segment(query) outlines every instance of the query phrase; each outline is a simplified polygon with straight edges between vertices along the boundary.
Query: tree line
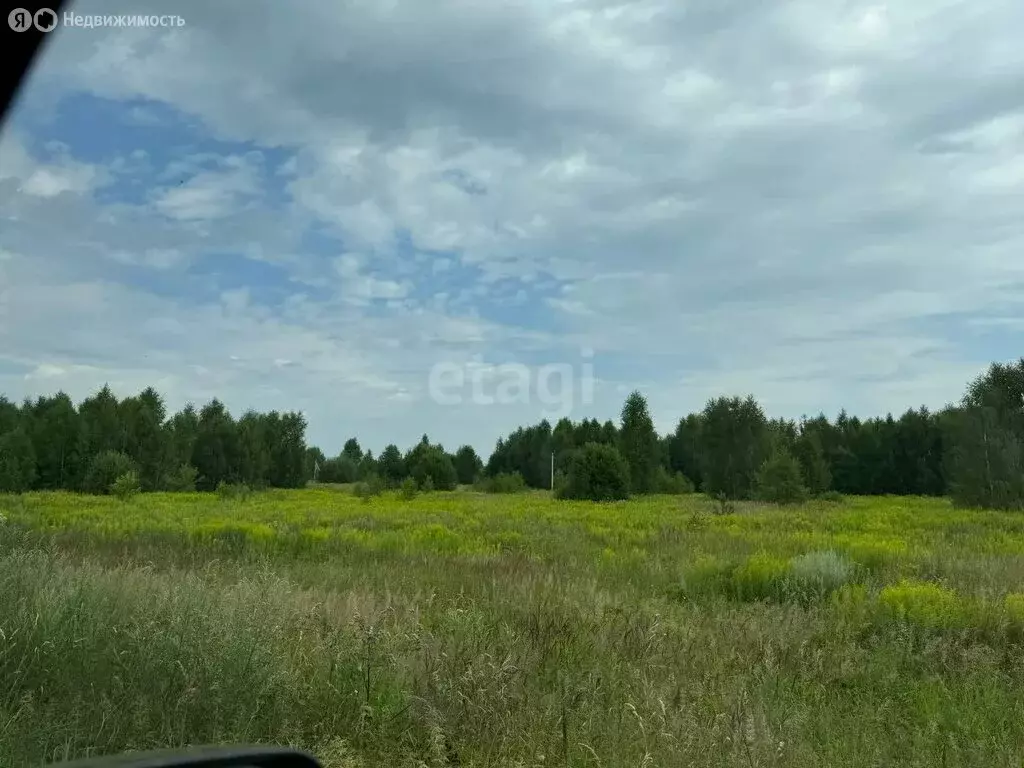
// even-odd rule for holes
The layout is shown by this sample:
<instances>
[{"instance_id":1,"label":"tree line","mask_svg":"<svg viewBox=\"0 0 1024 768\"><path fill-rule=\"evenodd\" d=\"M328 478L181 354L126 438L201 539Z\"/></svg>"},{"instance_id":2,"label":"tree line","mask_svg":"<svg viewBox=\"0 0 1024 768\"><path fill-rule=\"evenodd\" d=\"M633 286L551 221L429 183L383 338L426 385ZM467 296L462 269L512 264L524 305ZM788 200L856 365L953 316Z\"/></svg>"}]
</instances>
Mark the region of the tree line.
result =
<instances>
[{"instance_id":1,"label":"tree line","mask_svg":"<svg viewBox=\"0 0 1024 768\"><path fill-rule=\"evenodd\" d=\"M113 481L123 474L135 474L141 490L213 490L223 483L244 483L254 487L300 487L306 483L305 417L295 412L246 413L236 420L217 398L197 411L191 404L169 417L162 398L153 388L120 400L106 386L76 406L65 392L16 405L0 396L0 490L14 493L32 489L67 490L106 493Z\"/></svg>"},{"instance_id":2,"label":"tree line","mask_svg":"<svg viewBox=\"0 0 1024 768\"><path fill-rule=\"evenodd\" d=\"M864 419L842 412L835 418L769 419L753 396L712 398L701 411L682 417L670 434L658 435L643 395L635 391L626 400L618 422L567 419L521 427L499 440L485 463L468 444L451 453L425 436L406 452L391 443L377 457L350 437L335 457L305 443L306 419L297 412L246 413L236 420L218 399L197 410L191 404L170 416L154 388L120 400L106 387L76 406L64 392L17 405L0 396L0 491L59 489L104 493L118 476L134 474L141 490L213 490L223 484L294 488L313 480L324 483L368 482L380 487L397 487L408 480L420 488L451 489L460 484L481 483L491 489L556 488L563 497L622 498L630 494L700 492L726 499L754 499L770 483L781 499L835 492L843 494L950 495L961 504L1024 509L1024 358L1013 364L995 364L970 384L961 402L934 412L922 407L899 415Z\"/></svg>"},{"instance_id":3,"label":"tree line","mask_svg":"<svg viewBox=\"0 0 1024 768\"><path fill-rule=\"evenodd\" d=\"M636 391L627 398L619 423L563 419L553 426L547 421L521 428L499 441L487 465L488 473L518 472L530 487L546 487L550 481L549 456L554 453L556 466L563 468L567 496L621 498L630 493L669 493L691 488L723 499L751 499L766 491L773 500L792 500L830 492L855 495L949 495L960 504L1008 509L1024 509L1024 358L1013 364L992 363L988 371L970 383L961 402L934 412L922 407L901 414L861 420L842 411L833 422L824 415L796 420L769 419L753 397L715 397L699 412L682 417L669 435L657 435L644 398ZM585 485L600 475L602 488L590 493ZM589 480L573 482L572 472Z\"/></svg>"}]
</instances>

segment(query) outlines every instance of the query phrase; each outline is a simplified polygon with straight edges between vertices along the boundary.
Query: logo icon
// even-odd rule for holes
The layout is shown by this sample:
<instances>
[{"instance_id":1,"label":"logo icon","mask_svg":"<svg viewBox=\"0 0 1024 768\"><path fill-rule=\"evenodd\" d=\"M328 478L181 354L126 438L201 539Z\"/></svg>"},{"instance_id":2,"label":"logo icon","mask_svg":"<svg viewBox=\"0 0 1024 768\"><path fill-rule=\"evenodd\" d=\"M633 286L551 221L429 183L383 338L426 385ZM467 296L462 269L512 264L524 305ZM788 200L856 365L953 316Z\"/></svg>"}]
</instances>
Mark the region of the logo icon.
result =
<instances>
[{"instance_id":1,"label":"logo icon","mask_svg":"<svg viewBox=\"0 0 1024 768\"><path fill-rule=\"evenodd\" d=\"M52 31L57 26L57 16L51 9L45 8L41 8L34 14L33 21L35 26L39 31L46 32Z\"/></svg>"},{"instance_id":2,"label":"logo icon","mask_svg":"<svg viewBox=\"0 0 1024 768\"><path fill-rule=\"evenodd\" d=\"M9 27L16 32L24 32L34 26L38 30L44 32L52 31L57 25L57 16L51 9L45 8L40 9L34 13L24 8L16 8L8 13L8 20Z\"/></svg>"},{"instance_id":3,"label":"logo icon","mask_svg":"<svg viewBox=\"0 0 1024 768\"><path fill-rule=\"evenodd\" d=\"M22 32L28 30L32 25L33 21L31 12L23 8L16 8L11 10L8 16L8 22L11 29L18 32Z\"/></svg>"}]
</instances>

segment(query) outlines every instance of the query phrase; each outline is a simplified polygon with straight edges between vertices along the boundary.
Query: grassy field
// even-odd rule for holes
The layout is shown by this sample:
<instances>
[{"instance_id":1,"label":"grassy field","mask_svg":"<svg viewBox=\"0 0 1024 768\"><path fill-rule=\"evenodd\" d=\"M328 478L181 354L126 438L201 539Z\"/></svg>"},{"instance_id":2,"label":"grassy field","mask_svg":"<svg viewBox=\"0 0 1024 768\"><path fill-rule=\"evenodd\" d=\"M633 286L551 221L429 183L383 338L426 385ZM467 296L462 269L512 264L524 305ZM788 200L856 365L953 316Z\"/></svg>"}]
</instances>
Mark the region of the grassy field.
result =
<instances>
[{"instance_id":1,"label":"grassy field","mask_svg":"<svg viewBox=\"0 0 1024 768\"><path fill-rule=\"evenodd\" d=\"M1024 761L1024 517L953 509L942 499L861 498L789 509L740 504L728 515L702 497L655 497L609 505L557 502L541 493L493 497L466 492L428 494L407 502L389 494L363 501L343 490L323 488L223 500L214 495L145 495L128 502L60 493L0 498L0 765L21 765L93 754L209 742L287 742L316 752L327 766L748 766L1010 765Z\"/></svg>"}]
</instances>

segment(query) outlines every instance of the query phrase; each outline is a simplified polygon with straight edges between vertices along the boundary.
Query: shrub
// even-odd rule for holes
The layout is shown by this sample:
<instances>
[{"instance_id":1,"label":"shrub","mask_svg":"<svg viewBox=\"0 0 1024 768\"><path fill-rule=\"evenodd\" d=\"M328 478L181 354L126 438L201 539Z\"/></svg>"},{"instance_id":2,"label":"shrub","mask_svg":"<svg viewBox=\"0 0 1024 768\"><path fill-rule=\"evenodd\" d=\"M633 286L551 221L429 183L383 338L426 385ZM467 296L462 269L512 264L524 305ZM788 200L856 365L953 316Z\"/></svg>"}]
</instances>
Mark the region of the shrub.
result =
<instances>
[{"instance_id":1,"label":"shrub","mask_svg":"<svg viewBox=\"0 0 1024 768\"><path fill-rule=\"evenodd\" d=\"M790 560L789 584L794 592L803 597L818 597L826 595L851 582L855 574L855 566L849 559L839 553L830 550L805 553Z\"/></svg>"},{"instance_id":2,"label":"shrub","mask_svg":"<svg viewBox=\"0 0 1024 768\"><path fill-rule=\"evenodd\" d=\"M595 443L588 443L574 453L569 470L567 482L556 494L558 498L600 501L609 501L625 499L629 497L629 469L625 460L617 449L611 445Z\"/></svg>"},{"instance_id":3,"label":"shrub","mask_svg":"<svg viewBox=\"0 0 1024 768\"><path fill-rule=\"evenodd\" d=\"M458 479L455 467L450 456L439 446L427 445L418 448L410 460L410 474L416 481L421 490L426 490L424 486L428 477L431 479L431 489L450 491L456 488Z\"/></svg>"},{"instance_id":4,"label":"shrub","mask_svg":"<svg viewBox=\"0 0 1024 768\"><path fill-rule=\"evenodd\" d=\"M353 495L365 501L369 501L369 499L380 495L384 489L384 484L381 478L375 473L371 473L364 479L356 483L353 487Z\"/></svg>"},{"instance_id":5,"label":"shrub","mask_svg":"<svg viewBox=\"0 0 1024 768\"><path fill-rule=\"evenodd\" d=\"M845 499L844 495L838 491L832 490L828 490L819 495L818 497L821 501L829 503L843 503Z\"/></svg>"},{"instance_id":6,"label":"shrub","mask_svg":"<svg viewBox=\"0 0 1024 768\"><path fill-rule=\"evenodd\" d=\"M500 473L492 477L485 477L478 484L478 489L486 493L505 494L522 492L526 490L526 483L520 472L513 472L511 473Z\"/></svg>"},{"instance_id":7,"label":"shrub","mask_svg":"<svg viewBox=\"0 0 1024 768\"><path fill-rule=\"evenodd\" d=\"M756 496L761 500L777 504L790 504L803 502L807 497L807 490L803 483L803 477L799 462L787 450L781 449L771 455L761 466L756 476L755 485Z\"/></svg>"},{"instance_id":8,"label":"shrub","mask_svg":"<svg viewBox=\"0 0 1024 768\"><path fill-rule=\"evenodd\" d=\"M141 484L138 472L130 471L119 476L110 486L110 493L123 502L129 501L141 491Z\"/></svg>"},{"instance_id":9,"label":"shrub","mask_svg":"<svg viewBox=\"0 0 1024 768\"><path fill-rule=\"evenodd\" d=\"M414 479L410 477L406 477L400 485L399 494L402 499L408 501L414 499L418 492L417 484Z\"/></svg>"},{"instance_id":10,"label":"shrub","mask_svg":"<svg viewBox=\"0 0 1024 768\"><path fill-rule=\"evenodd\" d=\"M753 556L734 570L732 577L732 585L736 597L742 600L757 600L782 597L790 570L790 563L784 559L765 554L759 554Z\"/></svg>"},{"instance_id":11,"label":"shrub","mask_svg":"<svg viewBox=\"0 0 1024 768\"><path fill-rule=\"evenodd\" d=\"M433 479L431 475L426 475L420 485L420 489L422 492L429 493L435 490Z\"/></svg>"},{"instance_id":12,"label":"shrub","mask_svg":"<svg viewBox=\"0 0 1024 768\"><path fill-rule=\"evenodd\" d=\"M692 494L695 490L694 485L690 479L680 472L671 473L663 467L658 466L654 473L652 483L652 491L655 493L673 495L681 495Z\"/></svg>"},{"instance_id":13,"label":"shrub","mask_svg":"<svg viewBox=\"0 0 1024 768\"><path fill-rule=\"evenodd\" d=\"M83 481L83 490L89 493L98 494L108 494L113 483L122 476L133 472L137 474L138 468L130 457L123 453L115 451L105 451L96 455L90 464Z\"/></svg>"},{"instance_id":14,"label":"shrub","mask_svg":"<svg viewBox=\"0 0 1024 768\"><path fill-rule=\"evenodd\" d=\"M355 481L358 471L358 466L351 456L343 454L335 458L328 459L323 462L318 473L318 482L324 484L347 484Z\"/></svg>"},{"instance_id":15,"label":"shrub","mask_svg":"<svg viewBox=\"0 0 1024 768\"><path fill-rule=\"evenodd\" d=\"M727 497L724 492L718 492L713 497L713 513L720 515L727 515L735 513L735 505Z\"/></svg>"},{"instance_id":16,"label":"shrub","mask_svg":"<svg viewBox=\"0 0 1024 768\"><path fill-rule=\"evenodd\" d=\"M898 584L886 586L879 595L879 602L883 609L891 618L929 628L942 628L962 625L965 619L965 607L955 592L934 583L904 580Z\"/></svg>"},{"instance_id":17,"label":"shrub","mask_svg":"<svg viewBox=\"0 0 1024 768\"><path fill-rule=\"evenodd\" d=\"M216 489L216 493L221 500L228 501L232 500L245 501L251 496L252 491L250 487L243 483L228 483L221 480Z\"/></svg>"},{"instance_id":18,"label":"shrub","mask_svg":"<svg viewBox=\"0 0 1024 768\"><path fill-rule=\"evenodd\" d=\"M195 491L198 472L195 467L187 463L183 463L176 470L168 475L165 479L164 485L166 489L171 492L191 492Z\"/></svg>"},{"instance_id":19,"label":"shrub","mask_svg":"<svg viewBox=\"0 0 1024 768\"><path fill-rule=\"evenodd\" d=\"M560 497L568 483L568 474L562 469L556 469L554 476L553 486L552 490L556 498Z\"/></svg>"}]
</instances>

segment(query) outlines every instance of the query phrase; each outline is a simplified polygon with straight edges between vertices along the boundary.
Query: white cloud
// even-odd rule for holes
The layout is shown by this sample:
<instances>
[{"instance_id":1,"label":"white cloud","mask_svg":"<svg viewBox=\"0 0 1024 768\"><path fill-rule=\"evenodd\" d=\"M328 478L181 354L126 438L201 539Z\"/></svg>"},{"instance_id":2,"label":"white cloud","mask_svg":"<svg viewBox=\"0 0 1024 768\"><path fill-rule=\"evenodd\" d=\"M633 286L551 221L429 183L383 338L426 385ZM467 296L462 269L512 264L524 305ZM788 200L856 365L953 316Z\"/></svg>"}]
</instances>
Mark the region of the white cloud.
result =
<instances>
[{"instance_id":1,"label":"white cloud","mask_svg":"<svg viewBox=\"0 0 1024 768\"><path fill-rule=\"evenodd\" d=\"M65 193L82 194L90 192L108 181L110 176L106 171L90 164L74 161L63 147L55 147L55 158L46 164L35 161L25 149L21 137L15 134L5 133L0 144L0 182L10 179L18 183L17 189L21 194L42 198L51 198Z\"/></svg>"},{"instance_id":2,"label":"white cloud","mask_svg":"<svg viewBox=\"0 0 1024 768\"><path fill-rule=\"evenodd\" d=\"M184 178L154 194L154 204L159 212L172 219L183 221L207 221L226 217L234 213L251 198L259 194L261 190L259 166L250 158L228 157L222 160L216 170L206 170L197 172L189 178Z\"/></svg>"},{"instance_id":3,"label":"white cloud","mask_svg":"<svg viewBox=\"0 0 1024 768\"><path fill-rule=\"evenodd\" d=\"M781 412L851 409L862 414L954 399L970 374L1011 344L1005 324L982 324L1023 314L1024 144L1019 102L1021 5L1010 0L918 4L801 0L764 4L638 2L620 6L581 0L546 4L391 3L272 5L241 15L233 5L195 7L182 30L117 30L57 38L37 82L112 98L148 98L183 111L214 136L293 154L274 177L255 156L185 157L163 170L151 203L164 219L130 206L72 205L104 181L69 158L42 164L8 138L0 144L0 196L8 223L0 247L47 265L33 273L20 257L4 262L4 281L22 280L24 296L1 293L2 342L33 365L68 365L49 352L70 317L58 311L31 345L15 314L37 316L21 299L65 276L53 293L86 316L115 289L87 273L83 260L118 260L166 271L197 262L200 251L238 250L283 267L299 287L279 305L263 305L258 289L228 291L216 302L156 299L137 290L116 289L117 307L102 323L138 333L137 351L156 330L139 320L150 312L183 330L143 367L180 394L224 388L239 403L279 392L303 401L313 423L356 420L379 433L409 423L385 410L416 403L416 430L468 430L478 445L532 412L489 410L457 415L423 406L423 387L430 364L482 352L493 361L528 350L556 357L584 341L606 357L598 416L617 411L615 388L645 382L663 414L699 408L706 395L751 390ZM340 238L347 252L329 262L306 253L299 234L309 223ZM126 355L87 345L96 359L84 363L134 381ZM96 1L81 13L144 12L148 6ZM155 155L131 158L129 146L118 177L141 173ZM982 349L955 328L1005 334ZM291 198L286 208L270 207L269 190ZM416 300L423 272L431 281ZM49 230L60 220L66 240ZM540 289L545 279L566 290Z\"/></svg>"},{"instance_id":4,"label":"white cloud","mask_svg":"<svg viewBox=\"0 0 1024 768\"><path fill-rule=\"evenodd\" d=\"M189 255L180 250L171 248L151 248L138 253L123 251L113 251L108 254L111 259L119 263L135 266L143 266L158 270L169 270L186 265L190 259Z\"/></svg>"}]
</instances>

